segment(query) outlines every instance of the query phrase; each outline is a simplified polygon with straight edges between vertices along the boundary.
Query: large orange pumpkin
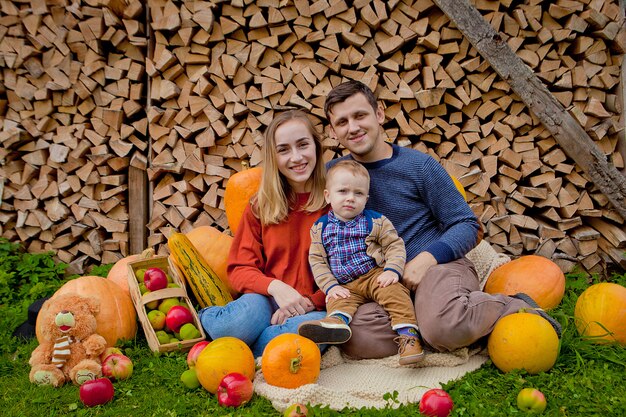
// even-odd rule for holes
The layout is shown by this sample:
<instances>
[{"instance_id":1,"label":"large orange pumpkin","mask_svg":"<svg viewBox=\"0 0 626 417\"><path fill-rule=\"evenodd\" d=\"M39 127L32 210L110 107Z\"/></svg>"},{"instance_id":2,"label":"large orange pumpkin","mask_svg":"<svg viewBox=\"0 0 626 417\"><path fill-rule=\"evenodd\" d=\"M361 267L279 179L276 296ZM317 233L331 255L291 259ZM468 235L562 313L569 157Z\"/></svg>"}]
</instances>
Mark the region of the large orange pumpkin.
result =
<instances>
[{"instance_id":1,"label":"large orange pumpkin","mask_svg":"<svg viewBox=\"0 0 626 417\"><path fill-rule=\"evenodd\" d=\"M518 293L527 293L542 309L550 309L556 307L562 300L565 290L565 277L559 266L545 257L534 255L526 255L500 266L491 273L485 285L484 291L490 294L501 294L514 295Z\"/></svg>"},{"instance_id":2,"label":"large orange pumpkin","mask_svg":"<svg viewBox=\"0 0 626 417\"><path fill-rule=\"evenodd\" d=\"M249 347L241 340L233 337L222 337L214 340L203 349L197 359L196 364L196 371L198 379L202 386L208 391L215 394L222 378L226 375L233 372L237 372L242 374L253 380L255 373L255 363L253 354Z\"/></svg>"},{"instance_id":3,"label":"large orange pumpkin","mask_svg":"<svg viewBox=\"0 0 626 417\"><path fill-rule=\"evenodd\" d=\"M225 210L230 230L234 235L237 229L244 211L249 202L250 198L257 192L261 182L262 174L262 167L254 167L256 168L245 169L231 176L226 183L224 198Z\"/></svg>"},{"instance_id":4,"label":"large orange pumpkin","mask_svg":"<svg viewBox=\"0 0 626 417\"><path fill-rule=\"evenodd\" d=\"M496 324L488 339L488 349L489 355L495 366L503 372L508 372L514 369L523 369L532 374L547 371L553 367L557 360L559 349L559 339L556 332L549 322L541 316L525 312L519 312L501 318Z\"/></svg>"},{"instance_id":5,"label":"large orange pumpkin","mask_svg":"<svg viewBox=\"0 0 626 417\"><path fill-rule=\"evenodd\" d=\"M626 288L616 283L598 283L590 286L580 295L576 303L574 315L577 329L580 334L590 338L598 343L613 342L617 342L622 345L626 345Z\"/></svg>"},{"instance_id":6,"label":"large orange pumpkin","mask_svg":"<svg viewBox=\"0 0 626 417\"><path fill-rule=\"evenodd\" d=\"M232 242L233 237L210 226L199 226L186 233L186 235L190 241L204 259L208 265L228 287L229 292L234 296L238 294L229 284L227 273L227 264L228 256Z\"/></svg>"},{"instance_id":7,"label":"large orange pumpkin","mask_svg":"<svg viewBox=\"0 0 626 417\"><path fill-rule=\"evenodd\" d=\"M67 282L53 294L52 298L62 294L74 294L85 297L92 297L100 300L100 312L96 315L97 327L97 333L105 338L108 346L114 346L119 339L131 339L135 337L137 326L136 312L130 295L113 282L105 278L94 276L83 276ZM37 319L36 326L37 339L42 342L42 323ZM44 305L39 314L43 316L47 312L49 305Z\"/></svg>"},{"instance_id":8,"label":"large orange pumpkin","mask_svg":"<svg viewBox=\"0 0 626 417\"><path fill-rule=\"evenodd\" d=\"M134 254L121 259L117 262L114 265L110 270L107 276L108 279L114 282L130 295L128 279L128 263L139 260L147 259L154 256L154 248L148 248L140 254Z\"/></svg>"},{"instance_id":9,"label":"large orange pumpkin","mask_svg":"<svg viewBox=\"0 0 626 417\"><path fill-rule=\"evenodd\" d=\"M276 337L269 342L264 350L262 357L262 372L268 384L285 388L296 388L306 384L315 383L319 377L320 371L321 354L317 345L309 339L296 334L285 333Z\"/></svg>"}]
</instances>

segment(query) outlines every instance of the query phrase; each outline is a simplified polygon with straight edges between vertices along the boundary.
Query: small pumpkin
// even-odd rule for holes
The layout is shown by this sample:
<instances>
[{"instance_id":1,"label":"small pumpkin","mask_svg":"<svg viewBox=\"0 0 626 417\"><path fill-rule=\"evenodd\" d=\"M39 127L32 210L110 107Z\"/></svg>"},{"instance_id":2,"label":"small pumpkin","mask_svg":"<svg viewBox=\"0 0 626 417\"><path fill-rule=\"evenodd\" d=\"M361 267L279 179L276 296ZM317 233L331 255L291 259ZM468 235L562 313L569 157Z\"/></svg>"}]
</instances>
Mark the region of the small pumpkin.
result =
<instances>
[{"instance_id":1,"label":"small pumpkin","mask_svg":"<svg viewBox=\"0 0 626 417\"><path fill-rule=\"evenodd\" d=\"M450 175L454 183L454 184L463 197L466 202L467 200L467 195L465 190L463 186L459 180L454 176Z\"/></svg>"},{"instance_id":2,"label":"small pumpkin","mask_svg":"<svg viewBox=\"0 0 626 417\"><path fill-rule=\"evenodd\" d=\"M114 346L121 339L128 340L135 337L137 326L136 312L130 295L112 281L102 277L94 276L84 276L68 281L53 294L52 298L65 294L75 294L80 296L97 298L100 302L100 311L96 316L97 328L96 332L104 337L108 346ZM37 337L41 343L42 325L39 321L35 324ZM46 308L45 304L41 311Z\"/></svg>"},{"instance_id":3,"label":"small pumpkin","mask_svg":"<svg viewBox=\"0 0 626 417\"><path fill-rule=\"evenodd\" d=\"M229 178L225 186L224 199L225 210L229 227L233 235L236 233L239 224L244 211L249 202L251 197L258 191L261 182L262 174L262 167L253 167L255 168L245 169L234 174Z\"/></svg>"},{"instance_id":4,"label":"small pumpkin","mask_svg":"<svg viewBox=\"0 0 626 417\"><path fill-rule=\"evenodd\" d=\"M320 373L321 354L317 345L309 339L296 334L285 333L278 336L271 340L266 346L262 355L262 372L268 384L285 388L296 388L306 384L316 383Z\"/></svg>"},{"instance_id":5,"label":"small pumpkin","mask_svg":"<svg viewBox=\"0 0 626 417\"><path fill-rule=\"evenodd\" d=\"M549 322L541 316L526 312L518 312L499 319L488 339L488 350L490 358L496 367L505 373L515 369L523 369L532 375L550 370L556 362L559 351L559 339L556 332Z\"/></svg>"},{"instance_id":6,"label":"small pumpkin","mask_svg":"<svg viewBox=\"0 0 626 417\"><path fill-rule=\"evenodd\" d=\"M542 308L547 310L556 307L562 300L565 290L565 277L559 266L547 258L536 255L526 255L500 266L491 273L486 283L484 291L490 294L499 294L514 295L518 293L526 293Z\"/></svg>"},{"instance_id":7,"label":"small pumpkin","mask_svg":"<svg viewBox=\"0 0 626 417\"><path fill-rule=\"evenodd\" d=\"M576 326L579 334L599 343L616 342L626 346L626 288L616 283L599 283L590 286L581 293L576 303L574 314Z\"/></svg>"},{"instance_id":8,"label":"small pumpkin","mask_svg":"<svg viewBox=\"0 0 626 417\"><path fill-rule=\"evenodd\" d=\"M220 382L225 375L236 371L253 380L255 373L255 365L253 353L247 345L239 339L232 337L222 337L214 340L205 347L201 352L196 361L196 372L199 381L204 388L211 393L215 394Z\"/></svg>"},{"instance_id":9,"label":"small pumpkin","mask_svg":"<svg viewBox=\"0 0 626 417\"><path fill-rule=\"evenodd\" d=\"M128 265L130 262L147 259L155 255L154 248L148 248L140 254L134 254L121 259L117 262L114 265L110 270L107 276L108 279L114 282L130 295L128 280Z\"/></svg>"},{"instance_id":10,"label":"small pumpkin","mask_svg":"<svg viewBox=\"0 0 626 417\"><path fill-rule=\"evenodd\" d=\"M227 264L228 256L233 239L233 237L225 233L221 232L216 228L209 226L199 226L189 231L186 235L191 243L197 250L208 265L226 285L229 291L234 298L238 293L229 284L227 273Z\"/></svg>"}]
</instances>

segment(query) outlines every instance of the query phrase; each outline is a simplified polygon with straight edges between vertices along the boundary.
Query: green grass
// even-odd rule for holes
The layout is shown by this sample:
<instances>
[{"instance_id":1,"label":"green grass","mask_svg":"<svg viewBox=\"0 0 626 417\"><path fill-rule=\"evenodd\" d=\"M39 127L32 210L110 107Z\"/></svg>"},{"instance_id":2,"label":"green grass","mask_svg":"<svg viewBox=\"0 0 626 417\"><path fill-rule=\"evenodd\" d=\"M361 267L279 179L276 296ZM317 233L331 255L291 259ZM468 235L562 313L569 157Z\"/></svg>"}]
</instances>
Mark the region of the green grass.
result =
<instances>
[{"instance_id":1,"label":"green grass","mask_svg":"<svg viewBox=\"0 0 626 417\"><path fill-rule=\"evenodd\" d=\"M34 262L29 255L21 253L16 247L7 247L0 239L0 279L4 277L4 292L0 292L0 338L4 341L0 346L0 409L3 416L224 416L279 416L268 401L256 395L250 403L237 409L226 409L219 406L214 396L201 389L189 391L179 383L179 376L186 369L185 354L176 352L158 355L150 351L140 330L136 339L123 345L122 350L134 361L135 371L129 380L115 382L115 399L110 404L86 409L79 400L78 388L70 384L57 388L35 386L28 381L28 358L38 343L10 337L13 329L26 318L26 308L34 299L50 293L65 281L62 275L65 267L51 264L43 254ZM515 405L516 394L524 387L536 387L546 395L549 404L543 416L626 416L626 349L613 345L598 345L578 337L573 322L573 309L578 296L593 280L582 274L570 274L567 278L567 291L562 303L553 313L563 325L564 331L559 359L554 368L546 373L531 376L523 372L500 373L489 360L480 369L442 387L452 395L455 405L452 416L525 416ZM337 412L321 406L312 407L310 415L321 416L395 416L418 415L418 405L395 407L393 393L388 393L390 407L383 409L347 409ZM610 280L626 286L626 275L613 275ZM106 275L107 267L89 273ZM25 276L17 274L7 277L20 268ZM38 276L34 283L24 277ZM11 265L9 272L4 265Z\"/></svg>"}]
</instances>

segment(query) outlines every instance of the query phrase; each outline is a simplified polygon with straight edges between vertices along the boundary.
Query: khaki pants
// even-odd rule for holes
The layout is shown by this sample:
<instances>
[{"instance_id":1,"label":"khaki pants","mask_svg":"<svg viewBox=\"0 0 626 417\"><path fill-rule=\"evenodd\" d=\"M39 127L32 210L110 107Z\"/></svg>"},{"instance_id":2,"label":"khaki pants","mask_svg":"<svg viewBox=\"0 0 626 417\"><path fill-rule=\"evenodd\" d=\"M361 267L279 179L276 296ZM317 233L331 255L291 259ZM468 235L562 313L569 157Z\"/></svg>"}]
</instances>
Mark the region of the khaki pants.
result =
<instances>
[{"instance_id":1,"label":"khaki pants","mask_svg":"<svg viewBox=\"0 0 626 417\"><path fill-rule=\"evenodd\" d=\"M384 287L380 287L377 281L377 277L384 271L381 267L376 267L365 274L346 284L340 284L344 287L350 290L350 297L346 298L333 298L328 301L326 307L328 314L337 313L342 313L348 317L353 318L359 306L369 301L375 301L382 309L388 313L390 320L387 324L388 328L393 330L403 327L412 327L417 328L417 323L413 306L409 291L404 285L397 283Z\"/></svg>"},{"instance_id":2,"label":"khaki pants","mask_svg":"<svg viewBox=\"0 0 626 417\"><path fill-rule=\"evenodd\" d=\"M434 266L429 269L414 295L416 317L422 337L429 346L436 351L451 351L468 346L490 333L498 319L507 315L529 307L525 302L505 295L490 295L480 290L478 277L472 263L466 257L449 263ZM340 347L349 355L358 358L380 358L397 354L397 346L392 340L398 335L391 330L389 315L376 303L370 302L359 307L350 325L352 332L352 338Z\"/></svg>"}]
</instances>

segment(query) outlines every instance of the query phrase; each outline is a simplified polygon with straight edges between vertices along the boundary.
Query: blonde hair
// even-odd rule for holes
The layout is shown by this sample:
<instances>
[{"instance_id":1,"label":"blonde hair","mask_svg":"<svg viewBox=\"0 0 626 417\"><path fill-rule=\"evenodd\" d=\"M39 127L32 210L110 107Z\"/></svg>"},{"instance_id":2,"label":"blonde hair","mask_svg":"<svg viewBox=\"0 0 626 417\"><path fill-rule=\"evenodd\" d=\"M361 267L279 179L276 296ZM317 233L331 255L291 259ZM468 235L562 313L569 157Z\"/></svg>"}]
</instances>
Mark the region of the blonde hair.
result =
<instances>
[{"instance_id":1,"label":"blonde hair","mask_svg":"<svg viewBox=\"0 0 626 417\"><path fill-rule=\"evenodd\" d=\"M276 130L285 123L294 120L302 122L308 129L314 140L316 155L315 167L307 183L310 187L310 193L307 203L301 208L308 212L314 212L323 208L326 204L323 193L325 181L325 167L322 159L323 149L321 136L305 112L301 110L289 110L276 115L265 132L265 142L263 146L264 163L262 179L259 190L251 202L253 210L263 225L277 224L285 220L296 202L296 194L279 170L276 159Z\"/></svg>"},{"instance_id":2,"label":"blonde hair","mask_svg":"<svg viewBox=\"0 0 626 417\"><path fill-rule=\"evenodd\" d=\"M357 161L351 160L341 160L332 166L328 171L326 175L326 189L331 184L336 172L340 170L344 170L350 173L356 177L359 177L367 179L368 186L369 188L370 177L369 173L365 167Z\"/></svg>"}]
</instances>

